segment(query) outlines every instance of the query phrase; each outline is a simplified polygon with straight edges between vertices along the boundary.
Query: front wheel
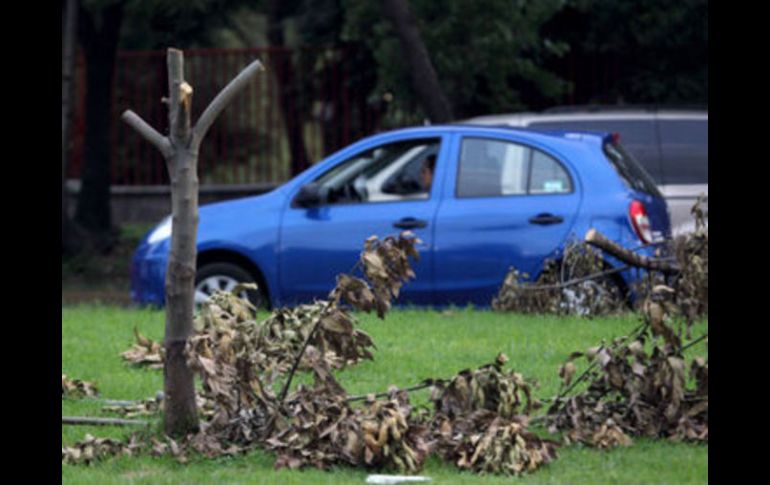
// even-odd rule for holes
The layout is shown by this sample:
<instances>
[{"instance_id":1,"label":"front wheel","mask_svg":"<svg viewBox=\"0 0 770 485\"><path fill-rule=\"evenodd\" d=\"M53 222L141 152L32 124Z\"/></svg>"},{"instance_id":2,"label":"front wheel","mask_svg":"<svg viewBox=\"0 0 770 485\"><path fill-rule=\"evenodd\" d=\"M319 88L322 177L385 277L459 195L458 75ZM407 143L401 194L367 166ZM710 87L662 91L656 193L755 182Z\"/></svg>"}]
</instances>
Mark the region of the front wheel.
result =
<instances>
[{"instance_id":1,"label":"front wheel","mask_svg":"<svg viewBox=\"0 0 770 485\"><path fill-rule=\"evenodd\" d=\"M229 292L239 283L258 283L252 275L241 267L231 263L211 263L200 267L196 273L194 299L196 307L202 304L217 291ZM256 308L266 308L268 303L263 287L256 290L246 290L240 293L239 297L248 299Z\"/></svg>"}]
</instances>

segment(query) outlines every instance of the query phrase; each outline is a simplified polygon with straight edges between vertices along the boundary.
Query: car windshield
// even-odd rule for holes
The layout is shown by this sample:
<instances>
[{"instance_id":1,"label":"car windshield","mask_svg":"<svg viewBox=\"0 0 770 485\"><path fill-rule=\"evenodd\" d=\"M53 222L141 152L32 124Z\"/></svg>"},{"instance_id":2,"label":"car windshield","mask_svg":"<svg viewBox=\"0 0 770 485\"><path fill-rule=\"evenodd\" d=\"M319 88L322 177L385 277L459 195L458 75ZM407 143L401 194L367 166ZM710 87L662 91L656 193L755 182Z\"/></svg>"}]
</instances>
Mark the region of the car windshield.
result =
<instances>
[{"instance_id":1,"label":"car windshield","mask_svg":"<svg viewBox=\"0 0 770 485\"><path fill-rule=\"evenodd\" d=\"M629 187L661 198L662 196L655 183L650 176L633 157L618 142L606 142L604 145L604 151L608 159L621 177Z\"/></svg>"}]
</instances>

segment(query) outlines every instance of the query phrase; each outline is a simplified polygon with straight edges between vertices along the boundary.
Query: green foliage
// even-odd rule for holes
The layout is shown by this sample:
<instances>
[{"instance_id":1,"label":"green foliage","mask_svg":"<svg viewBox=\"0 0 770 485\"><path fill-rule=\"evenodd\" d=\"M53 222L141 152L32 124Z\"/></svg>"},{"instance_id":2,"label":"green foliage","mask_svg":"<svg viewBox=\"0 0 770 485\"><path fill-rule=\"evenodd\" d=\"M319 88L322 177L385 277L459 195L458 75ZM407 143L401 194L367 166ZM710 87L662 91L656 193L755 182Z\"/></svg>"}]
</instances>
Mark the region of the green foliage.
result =
<instances>
[{"instance_id":1,"label":"green foliage","mask_svg":"<svg viewBox=\"0 0 770 485\"><path fill-rule=\"evenodd\" d=\"M570 45L574 57L578 76L589 76L588 72L583 70L592 58L615 58L621 60L619 76L609 93L604 93L608 99L618 99L634 103L708 103L708 0L689 0L678 2L655 0L640 2L632 0L570 0L560 12L545 27L544 32Z\"/></svg>"},{"instance_id":2,"label":"green foliage","mask_svg":"<svg viewBox=\"0 0 770 485\"><path fill-rule=\"evenodd\" d=\"M225 24L227 14L245 2L238 0L189 0L184 2L177 0L132 0L129 4L121 39L121 49L165 49L169 47L183 48L204 47L211 47L211 38L214 32Z\"/></svg>"},{"instance_id":3,"label":"green foliage","mask_svg":"<svg viewBox=\"0 0 770 485\"><path fill-rule=\"evenodd\" d=\"M459 0L440 2L417 0L409 3L442 86L451 102L457 118L491 112L513 111L526 108L531 104L529 97L557 99L568 89L566 82L541 66L546 59L562 56L568 49L567 44L541 35L540 27L558 11L563 2L556 0L533 2L521 1L513 2L500 0L481 2L470 2ZM379 93L392 92L396 104L408 106L415 102L401 48L390 24L382 17L378 2L369 1L357 2L345 0L346 15L343 39L364 42L371 50L378 65Z\"/></svg>"}]
</instances>

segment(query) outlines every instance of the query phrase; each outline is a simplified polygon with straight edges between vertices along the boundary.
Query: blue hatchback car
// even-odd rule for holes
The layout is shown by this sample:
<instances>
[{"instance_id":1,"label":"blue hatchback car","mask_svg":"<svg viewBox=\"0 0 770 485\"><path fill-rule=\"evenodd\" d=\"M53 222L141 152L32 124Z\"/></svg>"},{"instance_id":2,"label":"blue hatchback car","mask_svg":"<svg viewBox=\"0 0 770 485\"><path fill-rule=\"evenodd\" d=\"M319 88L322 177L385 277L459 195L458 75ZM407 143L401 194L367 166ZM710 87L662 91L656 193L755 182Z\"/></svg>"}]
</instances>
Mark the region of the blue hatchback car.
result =
<instances>
[{"instance_id":1,"label":"blue hatchback car","mask_svg":"<svg viewBox=\"0 0 770 485\"><path fill-rule=\"evenodd\" d=\"M339 273L350 271L357 261L365 239L372 235L384 236L411 229L421 240L420 261L415 264L416 279L406 284L397 303L440 305L453 304L490 305L511 265L536 279L546 258L557 258L570 238L580 239L592 227L625 247L636 248L671 234L667 204L650 177L621 146L617 136L609 133L538 131L505 127L448 125L407 128L371 136L340 150L270 193L200 207L196 301L201 302L217 289L228 290L241 281L257 281L260 291L247 296L273 307L298 304L327 296ZM164 284L172 222L167 218L145 237L135 253L132 266L132 299L138 303L164 305ZM621 286L629 284L636 274L626 270L617 281ZM609 258L606 264L617 267L620 263Z\"/></svg>"}]
</instances>

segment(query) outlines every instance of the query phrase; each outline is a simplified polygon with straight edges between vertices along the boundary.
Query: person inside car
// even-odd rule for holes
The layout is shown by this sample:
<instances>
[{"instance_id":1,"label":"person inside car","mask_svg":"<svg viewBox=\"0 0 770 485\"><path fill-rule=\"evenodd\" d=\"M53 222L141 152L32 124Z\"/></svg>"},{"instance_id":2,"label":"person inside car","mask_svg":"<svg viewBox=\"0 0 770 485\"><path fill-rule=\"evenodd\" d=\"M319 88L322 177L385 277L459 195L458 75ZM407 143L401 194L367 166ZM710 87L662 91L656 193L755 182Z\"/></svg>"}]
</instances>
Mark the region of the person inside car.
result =
<instances>
[{"instance_id":1,"label":"person inside car","mask_svg":"<svg viewBox=\"0 0 770 485\"><path fill-rule=\"evenodd\" d=\"M421 170L421 176L422 192L429 193L432 185L433 177L435 169L436 155L429 155L423 160Z\"/></svg>"}]
</instances>

